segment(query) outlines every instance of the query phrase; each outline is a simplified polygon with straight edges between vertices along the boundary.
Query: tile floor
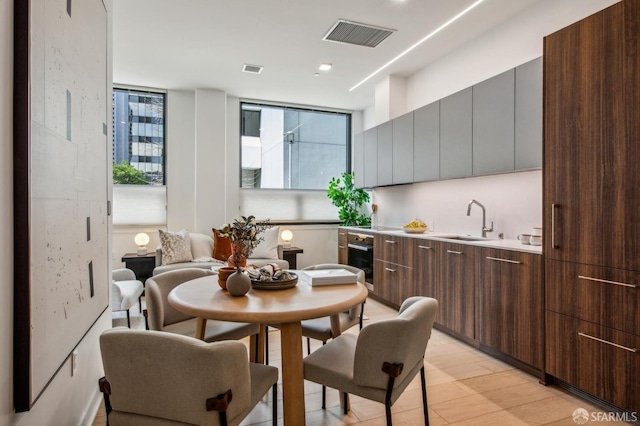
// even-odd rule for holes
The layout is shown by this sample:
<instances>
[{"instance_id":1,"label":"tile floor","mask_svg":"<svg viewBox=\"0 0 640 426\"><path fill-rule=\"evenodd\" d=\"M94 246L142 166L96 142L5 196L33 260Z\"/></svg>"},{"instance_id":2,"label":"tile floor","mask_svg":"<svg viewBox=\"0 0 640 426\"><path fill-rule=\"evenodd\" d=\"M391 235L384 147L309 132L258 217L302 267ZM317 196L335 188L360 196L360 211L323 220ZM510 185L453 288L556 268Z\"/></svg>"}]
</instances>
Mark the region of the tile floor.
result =
<instances>
[{"instance_id":1,"label":"tile floor","mask_svg":"<svg viewBox=\"0 0 640 426\"><path fill-rule=\"evenodd\" d=\"M426 377L430 425L575 425L572 415L577 408L585 408L589 413L604 410L555 386L543 386L538 383L538 379L490 356L443 333L434 330L426 351ZM321 386L310 382L305 382L306 425L344 425L377 426L386 424L384 405L350 395L351 410L346 416L342 413L337 391L327 389L327 410L321 410ZM421 390L420 380L418 375L392 408L394 425L423 425ZM271 400L269 393L244 421L241 425L271 425ZM365 306L366 323L396 316L396 311L370 299ZM280 343L278 330L269 329L270 364L280 367ZM142 329L145 325L135 306L132 313L132 327ZM114 313L114 325L126 325L125 313ZM94 420L94 425L106 425L106 420L103 407ZM281 392L278 401L279 418L277 424L283 424L281 398ZM312 342L312 350L319 346L320 342ZM357 333L359 329L355 327L347 332ZM627 423L606 422L610 425Z\"/></svg>"}]
</instances>

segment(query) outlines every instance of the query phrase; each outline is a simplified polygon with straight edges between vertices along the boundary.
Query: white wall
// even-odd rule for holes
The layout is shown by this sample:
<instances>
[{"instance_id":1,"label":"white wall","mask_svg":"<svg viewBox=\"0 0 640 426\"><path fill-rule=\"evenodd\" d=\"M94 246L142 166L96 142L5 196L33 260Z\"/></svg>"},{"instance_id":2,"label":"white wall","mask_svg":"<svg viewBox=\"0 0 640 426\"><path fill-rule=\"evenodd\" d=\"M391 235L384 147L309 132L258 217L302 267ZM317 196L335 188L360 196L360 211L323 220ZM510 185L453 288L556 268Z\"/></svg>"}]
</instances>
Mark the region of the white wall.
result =
<instances>
[{"instance_id":1,"label":"white wall","mask_svg":"<svg viewBox=\"0 0 640 426\"><path fill-rule=\"evenodd\" d=\"M13 304L13 238L12 191L12 84L13 1L3 0L0 4L0 46L0 203L0 254L0 311L3 317L0 326L0 425L70 425L91 424L101 400L101 395L98 390L97 381L103 374L98 342L98 337L103 330L111 327L111 313L109 309L100 317L78 345L78 369L75 375L71 377L71 368L69 359L64 363L40 398L29 412L15 414L13 407L13 352ZM108 79L111 80L111 45L109 43L108 73ZM105 0L108 12L112 10L112 0ZM111 17L109 12L109 42L111 38ZM108 134L112 134L110 121Z\"/></svg>"},{"instance_id":2,"label":"white wall","mask_svg":"<svg viewBox=\"0 0 640 426\"><path fill-rule=\"evenodd\" d=\"M495 28L461 48L419 71L407 79L407 111L411 111L510 69L541 56L543 52L543 37L569 25L615 3L620 0L541 0L500 26Z\"/></svg>"},{"instance_id":3,"label":"white wall","mask_svg":"<svg viewBox=\"0 0 640 426\"><path fill-rule=\"evenodd\" d=\"M521 233L528 233L533 226L542 226L542 215L541 206L542 194L542 171L529 171L519 173L432 182L379 188L374 191L374 202L378 204L378 225L398 227L416 218L433 223L435 232L477 235L481 234L482 215L480 207L473 205L470 217L466 216L467 204L474 198L485 206L487 226L494 220L494 232L486 236L497 238L499 233L504 233L505 238L512 239Z\"/></svg>"}]
</instances>

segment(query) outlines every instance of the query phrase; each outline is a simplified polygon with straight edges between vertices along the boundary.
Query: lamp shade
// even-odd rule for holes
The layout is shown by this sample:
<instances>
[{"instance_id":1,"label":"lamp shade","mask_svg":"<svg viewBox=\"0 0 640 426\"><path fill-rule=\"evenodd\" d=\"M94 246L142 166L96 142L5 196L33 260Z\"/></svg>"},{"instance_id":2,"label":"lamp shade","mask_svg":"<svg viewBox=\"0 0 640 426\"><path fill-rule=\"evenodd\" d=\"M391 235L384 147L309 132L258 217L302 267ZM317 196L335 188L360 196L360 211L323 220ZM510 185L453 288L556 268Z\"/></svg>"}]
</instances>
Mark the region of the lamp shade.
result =
<instances>
[{"instance_id":1,"label":"lamp shade","mask_svg":"<svg viewBox=\"0 0 640 426\"><path fill-rule=\"evenodd\" d=\"M139 256L146 255L147 253L147 249L146 245L148 244L150 240L149 236L145 233L139 233L135 236L134 240L136 244L138 247L137 253Z\"/></svg>"},{"instance_id":2,"label":"lamp shade","mask_svg":"<svg viewBox=\"0 0 640 426\"><path fill-rule=\"evenodd\" d=\"M285 248L290 246L290 241L292 240L293 236L293 235L292 231L286 229L282 231L280 236L284 243Z\"/></svg>"}]
</instances>

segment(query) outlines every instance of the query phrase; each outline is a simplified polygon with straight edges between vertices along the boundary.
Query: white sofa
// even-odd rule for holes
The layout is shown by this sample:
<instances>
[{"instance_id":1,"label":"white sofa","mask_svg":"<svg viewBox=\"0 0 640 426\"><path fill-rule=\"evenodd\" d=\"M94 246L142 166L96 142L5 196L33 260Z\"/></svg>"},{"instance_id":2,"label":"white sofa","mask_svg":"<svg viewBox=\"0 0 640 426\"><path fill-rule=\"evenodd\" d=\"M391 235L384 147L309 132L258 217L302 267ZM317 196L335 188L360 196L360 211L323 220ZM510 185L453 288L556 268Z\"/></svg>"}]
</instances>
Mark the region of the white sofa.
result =
<instances>
[{"instance_id":1,"label":"white sofa","mask_svg":"<svg viewBox=\"0 0 640 426\"><path fill-rule=\"evenodd\" d=\"M186 268L196 268L209 269L215 265L223 265L226 263L211 258L214 247L214 240L211 236L199 233L189 233L193 261L174 263L166 265L162 265L162 246L156 249L156 266L153 272L154 276L168 271ZM271 247L265 247L266 244L270 245L274 244L273 238L269 238L265 237L265 241L261 242L254 252L259 255L262 253L269 253L273 257L252 257L247 260L247 264L252 264L262 266L272 263L276 264L282 269L289 269L289 262L283 259L283 246L276 243L275 248ZM273 228L265 232L270 233L275 233L277 243L277 236L278 230ZM277 252L277 258L274 256Z\"/></svg>"}]
</instances>

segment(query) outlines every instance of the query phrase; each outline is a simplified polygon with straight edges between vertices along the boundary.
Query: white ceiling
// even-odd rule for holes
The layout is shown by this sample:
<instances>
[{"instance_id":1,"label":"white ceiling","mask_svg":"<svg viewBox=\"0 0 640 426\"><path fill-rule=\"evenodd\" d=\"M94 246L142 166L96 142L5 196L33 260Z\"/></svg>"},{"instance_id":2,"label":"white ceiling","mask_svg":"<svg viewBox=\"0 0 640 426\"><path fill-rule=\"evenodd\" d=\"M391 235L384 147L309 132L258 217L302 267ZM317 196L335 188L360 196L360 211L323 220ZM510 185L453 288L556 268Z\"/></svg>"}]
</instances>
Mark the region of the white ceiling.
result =
<instances>
[{"instance_id":1,"label":"white ceiling","mask_svg":"<svg viewBox=\"0 0 640 426\"><path fill-rule=\"evenodd\" d=\"M391 74L407 77L435 60L501 23L538 0L486 0L462 18L424 43L405 57L353 91L349 89L403 51L472 4L474 0L170 0L113 0L114 49L113 70L115 83L166 89L212 88L222 90L236 97L356 110L365 108L373 103L376 82ZM322 37L339 18L398 30L374 49L324 41ZM264 71L258 75L240 72L244 63L264 66ZM321 62L333 63L333 69L314 77Z\"/></svg>"}]
</instances>

